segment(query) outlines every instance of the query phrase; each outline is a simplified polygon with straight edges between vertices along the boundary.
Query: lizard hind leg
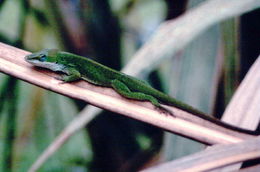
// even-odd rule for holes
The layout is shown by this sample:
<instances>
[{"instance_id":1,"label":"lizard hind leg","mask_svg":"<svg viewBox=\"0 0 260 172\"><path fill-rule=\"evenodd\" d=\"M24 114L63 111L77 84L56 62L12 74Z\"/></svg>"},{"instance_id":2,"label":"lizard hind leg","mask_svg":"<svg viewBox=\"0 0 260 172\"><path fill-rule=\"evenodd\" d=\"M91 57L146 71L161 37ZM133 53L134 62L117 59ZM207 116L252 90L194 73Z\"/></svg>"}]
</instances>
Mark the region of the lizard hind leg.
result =
<instances>
[{"instance_id":1,"label":"lizard hind leg","mask_svg":"<svg viewBox=\"0 0 260 172\"><path fill-rule=\"evenodd\" d=\"M112 86L116 92L123 96L124 97L136 100L144 101L148 101L152 103L156 108L160 110L160 112L168 114L172 114L170 115L175 116L170 111L160 105L158 100L154 97L150 95L144 93L138 92L133 92L122 82L118 80L113 80L112 82Z\"/></svg>"},{"instance_id":2,"label":"lizard hind leg","mask_svg":"<svg viewBox=\"0 0 260 172\"><path fill-rule=\"evenodd\" d=\"M151 103L157 107L161 106L160 105L157 99L150 95L145 94L140 92L133 92L122 82L118 80L113 80L112 82L112 86L116 92L123 96L124 97L136 100L146 101L150 101Z\"/></svg>"}]
</instances>

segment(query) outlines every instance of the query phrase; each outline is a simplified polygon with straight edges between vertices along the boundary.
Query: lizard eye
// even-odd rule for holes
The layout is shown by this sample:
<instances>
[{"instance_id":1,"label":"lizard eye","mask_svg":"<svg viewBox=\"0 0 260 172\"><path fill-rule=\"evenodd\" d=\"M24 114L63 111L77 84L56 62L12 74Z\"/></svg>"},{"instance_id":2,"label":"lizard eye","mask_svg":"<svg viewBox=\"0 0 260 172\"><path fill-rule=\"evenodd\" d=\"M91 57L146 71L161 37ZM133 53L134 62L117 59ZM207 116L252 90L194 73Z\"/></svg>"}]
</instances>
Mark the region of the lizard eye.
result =
<instances>
[{"instance_id":1,"label":"lizard eye","mask_svg":"<svg viewBox=\"0 0 260 172\"><path fill-rule=\"evenodd\" d=\"M39 60L39 61L43 62L46 61L46 57L47 59L46 55L42 55Z\"/></svg>"}]
</instances>

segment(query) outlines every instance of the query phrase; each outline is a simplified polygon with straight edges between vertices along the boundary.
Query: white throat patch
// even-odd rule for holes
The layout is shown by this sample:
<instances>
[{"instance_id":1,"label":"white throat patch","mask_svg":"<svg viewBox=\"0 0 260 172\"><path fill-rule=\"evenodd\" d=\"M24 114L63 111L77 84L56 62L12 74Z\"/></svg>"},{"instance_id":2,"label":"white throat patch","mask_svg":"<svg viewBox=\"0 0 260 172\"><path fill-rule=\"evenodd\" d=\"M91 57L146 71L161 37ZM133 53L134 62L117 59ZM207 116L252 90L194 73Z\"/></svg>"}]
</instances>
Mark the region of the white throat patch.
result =
<instances>
[{"instance_id":1,"label":"white throat patch","mask_svg":"<svg viewBox=\"0 0 260 172\"><path fill-rule=\"evenodd\" d=\"M65 68L64 65L59 64L50 62L40 62L37 60L30 60L29 62L34 65L40 67L49 69L53 71L64 71Z\"/></svg>"}]
</instances>

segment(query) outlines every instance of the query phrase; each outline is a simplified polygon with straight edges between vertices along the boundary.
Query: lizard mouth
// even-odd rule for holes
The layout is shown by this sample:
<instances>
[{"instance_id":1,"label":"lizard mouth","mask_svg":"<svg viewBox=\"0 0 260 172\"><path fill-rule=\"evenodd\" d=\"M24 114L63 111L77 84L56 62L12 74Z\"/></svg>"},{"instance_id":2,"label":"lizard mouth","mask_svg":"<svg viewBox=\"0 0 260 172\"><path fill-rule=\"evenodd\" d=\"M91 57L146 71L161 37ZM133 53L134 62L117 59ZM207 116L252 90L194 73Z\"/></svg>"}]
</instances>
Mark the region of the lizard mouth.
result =
<instances>
[{"instance_id":1,"label":"lizard mouth","mask_svg":"<svg viewBox=\"0 0 260 172\"><path fill-rule=\"evenodd\" d=\"M32 59L29 57L30 58L25 58L26 61L31 64L35 66L41 67L45 67L46 69L46 67L51 65L51 63L47 62L40 62L40 61L36 59Z\"/></svg>"},{"instance_id":2,"label":"lizard mouth","mask_svg":"<svg viewBox=\"0 0 260 172\"><path fill-rule=\"evenodd\" d=\"M25 60L28 62L34 59L33 58L31 55L27 55L26 57L25 55Z\"/></svg>"},{"instance_id":3,"label":"lizard mouth","mask_svg":"<svg viewBox=\"0 0 260 172\"><path fill-rule=\"evenodd\" d=\"M30 62L28 63L32 63L36 61L39 61L38 56L34 54L30 54L30 55L25 56L25 61Z\"/></svg>"}]
</instances>

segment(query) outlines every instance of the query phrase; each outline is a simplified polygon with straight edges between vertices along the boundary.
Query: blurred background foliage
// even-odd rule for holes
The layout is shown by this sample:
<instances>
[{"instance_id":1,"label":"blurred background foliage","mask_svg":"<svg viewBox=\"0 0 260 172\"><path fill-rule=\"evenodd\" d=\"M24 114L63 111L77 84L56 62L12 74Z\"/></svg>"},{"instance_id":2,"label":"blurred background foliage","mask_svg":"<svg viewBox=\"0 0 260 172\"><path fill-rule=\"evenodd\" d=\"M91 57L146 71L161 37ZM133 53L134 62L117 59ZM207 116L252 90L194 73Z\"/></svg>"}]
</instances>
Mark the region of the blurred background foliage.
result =
<instances>
[{"instance_id":1,"label":"blurred background foliage","mask_svg":"<svg viewBox=\"0 0 260 172\"><path fill-rule=\"evenodd\" d=\"M46 0L42 1L32 0L0 0L0 41L32 52L47 48L57 48L74 53L90 57L112 68L119 70L128 62L136 51L140 48L163 21L176 18L190 8L203 2L203 0L58 0ZM182 51L169 60L164 60L158 68L148 76L148 80L154 87L167 93L208 113L214 113L216 117L220 117L236 88L259 53L260 23L260 10L255 10L239 18L231 19L210 28L197 38ZM82 130L76 134L53 156L44 165L39 171L135 171L151 165L198 151L203 145L163 131L150 125L109 112L102 112ZM86 103L68 98L42 89L0 73L0 171L26 171L41 153L54 139L69 122L85 107Z\"/></svg>"}]
</instances>

